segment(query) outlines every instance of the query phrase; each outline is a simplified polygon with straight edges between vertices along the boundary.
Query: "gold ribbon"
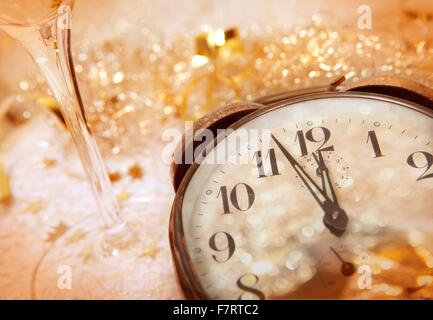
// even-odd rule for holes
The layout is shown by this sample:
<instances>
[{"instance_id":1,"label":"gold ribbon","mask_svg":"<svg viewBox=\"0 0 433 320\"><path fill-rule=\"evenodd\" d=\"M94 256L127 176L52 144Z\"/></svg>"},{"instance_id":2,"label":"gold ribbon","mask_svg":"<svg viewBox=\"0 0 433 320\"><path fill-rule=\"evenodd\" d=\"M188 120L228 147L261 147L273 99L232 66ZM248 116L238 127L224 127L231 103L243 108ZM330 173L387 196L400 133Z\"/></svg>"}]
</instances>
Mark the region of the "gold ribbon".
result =
<instances>
[{"instance_id":1,"label":"gold ribbon","mask_svg":"<svg viewBox=\"0 0 433 320\"><path fill-rule=\"evenodd\" d=\"M193 112L192 119L195 120L219 105L225 102L224 99L213 96L214 90L219 83L227 86L233 90L235 95L234 101L239 101L241 97L239 83L247 78L252 71L251 67L247 67L239 73L234 75L228 75L223 72L229 67L229 63L234 59L243 55L244 51L243 41L239 38L237 29L234 28L230 29L218 29L208 33L196 36L196 51L197 55L208 58L214 67L214 71L197 76L190 82L183 93L181 103L179 107L179 114L185 120L189 119L188 110L188 103L191 95L200 83L206 80L208 81L206 92L206 100L194 114Z\"/></svg>"}]
</instances>

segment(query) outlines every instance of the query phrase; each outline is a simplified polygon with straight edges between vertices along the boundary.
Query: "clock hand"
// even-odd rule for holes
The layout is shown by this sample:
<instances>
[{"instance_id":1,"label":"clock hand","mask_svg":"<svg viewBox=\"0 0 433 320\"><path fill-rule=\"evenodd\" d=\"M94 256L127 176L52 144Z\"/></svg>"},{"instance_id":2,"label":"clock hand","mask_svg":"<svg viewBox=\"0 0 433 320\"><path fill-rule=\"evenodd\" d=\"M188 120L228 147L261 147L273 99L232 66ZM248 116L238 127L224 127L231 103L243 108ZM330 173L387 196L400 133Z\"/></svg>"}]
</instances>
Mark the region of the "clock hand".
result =
<instances>
[{"instance_id":1,"label":"clock hand","mask_svg":"<svg viewBox=\"0 0 433 320\"><path fill-rule=\"evenodd\" d=\"M297 173L307 188L321 207L325 214L323 220L324 224L330 231L332 233L337 236L341 236L345 231L348 221L346 213L339 207L338 203L333 202L317 185L281 143L277 140L273 134L271 136L274 141Z\"/></svg>"},{"instance_id":2,"label":"clock hand","mask_svg":"<svg viewBox=\"0 0 433 320\"><path fill-rule=\"evenodd\" d=\"M345 276L351 276L355 271L355 266L350 262L345 261L337 252L333 247L330 247L331 250L336 256L340 261L342 263L340 271Z\"/></svg>"},{"instance_id":3,"label":"clock hand","mask_svg":"<svg viewBox=\"0 0 433 320\"><path fill-rule=\"evenodd\" d=\"M318 164L319 169L321 174L322 186L322 190L324 190L329 199L333 202L333 204L337 206L337 210L334 209L334 214L338 212L342 221L346 220L346 225L348 219L345 212L341 208L338 203L338 201L333 188L331 180L330 181L329 171L325 163L322 155L321 150L318 150L318 158L313 152L313 156ZM333 221L333 217L329 215L325 215L324 220L328 220L328 222ZM325 225L327 222L325 221Z\"/></svg>"},{"instance_id":4,"label":"clock hand","mask_svg":"<svg viewBox=\"0 0 433 320\"><path fill-rule=\"evenodd\" d=\"M321 150L318 150L318 158L313 152L313 156L317 163L319 168L322 182L322 190L324 190L326 194L332 202L338 204L338 203L329 175L329 171L325 163L322 155Z\"/></svg>"}]
</instances>

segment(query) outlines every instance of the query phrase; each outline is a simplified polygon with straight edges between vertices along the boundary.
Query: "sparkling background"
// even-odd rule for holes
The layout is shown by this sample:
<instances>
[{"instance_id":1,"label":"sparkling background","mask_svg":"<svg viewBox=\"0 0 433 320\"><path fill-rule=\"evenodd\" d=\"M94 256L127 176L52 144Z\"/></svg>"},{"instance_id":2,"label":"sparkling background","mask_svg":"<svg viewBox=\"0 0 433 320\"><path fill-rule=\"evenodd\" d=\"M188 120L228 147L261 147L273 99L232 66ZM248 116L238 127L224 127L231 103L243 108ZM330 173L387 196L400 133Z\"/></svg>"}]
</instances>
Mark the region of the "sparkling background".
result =
<instances>
[{"instance_id":1,"label":"sparkling background","mask_svg":"<svg viewBox=\"0 0 433 320\"><path fill-rule=\"evenodd\" d=\"M433 22L433 6L423 1L332 1L313 1L307 6L299 2L256 2L245 10L245 3L194 1L178 3L174 1L130 1L120 4L113 1L78 1L75 8L73 48L79 82L91 124L95 131L121 205L139 203L148 222L143 228L157 243L154 256L143 261L146 271L131 295L115 286L96 293L83 288L76 293L75 298L176 298L180 296L176 288L168 245L167 230L169 211L173 195L170 182L169 167L163 160L162 150L166 143L160 139L165 128L183 128L179 110L186 105L186 118L195 118L219 104L234 100L250 100L263 95L281 91L330 83L339 76L345 75L352 81L372 75L400 75L431 85ZM13 200L0 204L0 298L30 298L30 286L35 266L52 238L62 233L59 223L70 225L93 213L95 209L80 164L72 147L69 136L55 116L44 108L54 103L44 81L23 51L2 33L0 37L0 109L7 110L0 128L2 162L9 179ZM235 48L218 57L197 58L193 37L220 27L237 27L240 35ZM365 32L356 28L359 4L371 4L373 11L373 29ZM47 291L47 297L57 297L55 292ZM192 87L191 92L185 104L186 91Z\"/></svg>"}]
</instances>

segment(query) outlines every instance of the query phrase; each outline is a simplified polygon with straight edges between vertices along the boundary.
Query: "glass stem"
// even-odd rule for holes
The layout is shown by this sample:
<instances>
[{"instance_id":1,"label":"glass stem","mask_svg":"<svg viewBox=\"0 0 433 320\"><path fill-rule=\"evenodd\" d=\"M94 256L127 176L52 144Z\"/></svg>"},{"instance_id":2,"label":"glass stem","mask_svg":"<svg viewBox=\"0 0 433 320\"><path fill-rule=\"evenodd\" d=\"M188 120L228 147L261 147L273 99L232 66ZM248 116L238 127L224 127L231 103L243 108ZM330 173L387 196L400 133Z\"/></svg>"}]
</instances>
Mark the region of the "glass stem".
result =
<instances>
[{"instance_id":1,"label":"glass stem","mask_svg":"<svg viewBox=\"0 0 433 320\"><path fill-rule=\"evenodd\" d=\"M71 9L67 6L60 6L57 17L42 24L27 27L17 26L3 27L11 36L19 40L37 63L49 86L58 101L63 116L77 150L99 210L103 217L106 227L110 228L119 225L124 221L120 218L118 204L114 195L108 175L100 153L86 117L85 111L79 91L74 69L70 43L71 39Z\"/></svg>"}]
</instances>

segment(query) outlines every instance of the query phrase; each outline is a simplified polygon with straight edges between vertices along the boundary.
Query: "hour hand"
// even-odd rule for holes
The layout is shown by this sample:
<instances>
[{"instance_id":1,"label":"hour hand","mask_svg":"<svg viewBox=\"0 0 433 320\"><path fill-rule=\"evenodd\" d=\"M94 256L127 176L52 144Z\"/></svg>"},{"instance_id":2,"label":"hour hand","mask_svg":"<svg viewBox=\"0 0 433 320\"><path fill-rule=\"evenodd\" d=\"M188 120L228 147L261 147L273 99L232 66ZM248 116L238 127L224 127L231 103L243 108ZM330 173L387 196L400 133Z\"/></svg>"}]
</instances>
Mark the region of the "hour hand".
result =
<instances>
[{"instance_id":1,"label":"hour hand","mask_svg":"<svg viewBox=\"0 0 433 320\"><path fill-rule=\"evenodd\" d=\"M318 165L318 167L322 182L322 189L331 201L335 203L336 204L338 204L338 201L336 197L335 192L333 188L331 180L330 181L329 171L325 163L323 157L322 152L323 151L319 150L317 151L318 155L317 157L315 153L313 153L313 157L314 157Z\"/></svg>"},{"instance_id":2,"label":"hour hand","mask_svg":"<svg viewBox=\"0 0 433 320\"><path fill-rule=\"evenodd\" d=\"M318 150L318 157L314 152L313 155L318 165L318 168L320 172L322 183L322 189L326 195L332 202L325 204L327 207L325 211L324 221L325 225L331 225L335 229L337 233L339 232L343 233L347 224L348 220L347 216L344 210L339 206L337 198L330 178L329 171L325 163L322 155L321 150Z\"/></svg>"}]
</instances>

